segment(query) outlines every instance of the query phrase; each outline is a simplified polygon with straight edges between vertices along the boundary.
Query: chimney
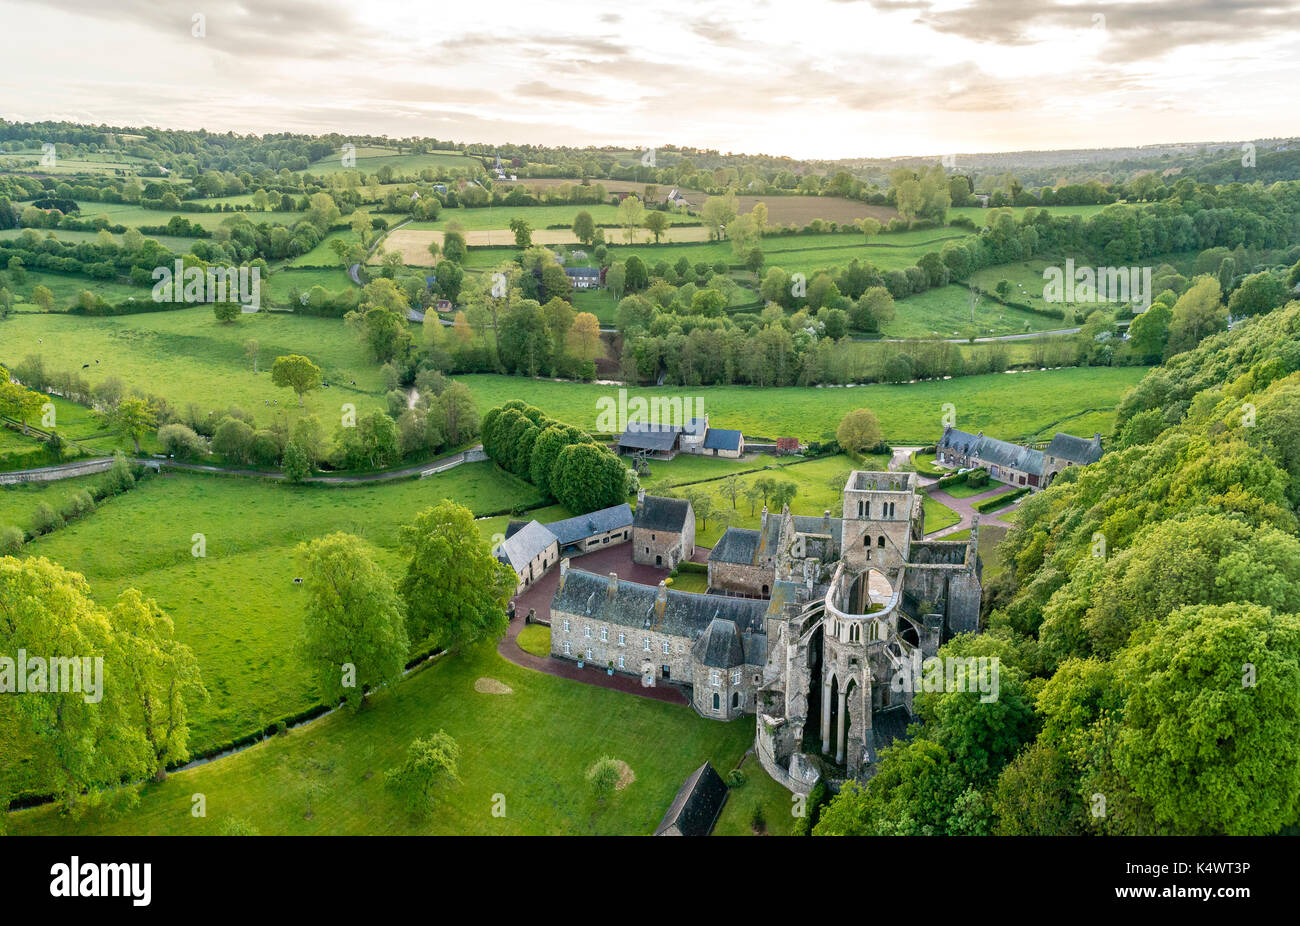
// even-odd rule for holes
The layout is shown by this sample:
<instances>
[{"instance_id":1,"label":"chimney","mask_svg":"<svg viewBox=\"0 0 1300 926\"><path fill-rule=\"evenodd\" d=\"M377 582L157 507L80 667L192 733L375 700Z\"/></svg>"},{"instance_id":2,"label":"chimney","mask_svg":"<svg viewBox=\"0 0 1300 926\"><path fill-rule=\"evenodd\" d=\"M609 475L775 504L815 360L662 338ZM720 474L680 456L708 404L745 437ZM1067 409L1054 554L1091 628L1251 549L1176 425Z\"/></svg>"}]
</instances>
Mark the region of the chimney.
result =
<instances>
[{"instance_id":1,"label":"chimney","mask_svg":"<svg viewBox=\"0 0 1300 926\"><path fill-rule=\"evenodd\" d=\"M645 489L642 487L638 489L637 498L637 503L639 509L644 503L646 495Z\"/></svg>"},{"instance_id":2,"label":"chimney","mask_svg":"<svg viewBox=\"0 0 1300 926\"><path fill-rule=\"evenodd\" d=\"M661 580L658 585L656 592L655 610L657 622L661 622L663 618L666 606L667 598L667 590L666 581Z\"/></svg>"},{"instance_id":3,"label":"chimney","mask_svg":"<svg viewBox=\"0 0 1300 926\"><path fill-rule=\"evenodd\" d=\"M823 515L823 529L829 532L830 526L830 514L831 514L829 509L825 509Z\"/></svg>"},{"instance_id":4,"label":"chimney","mask_svg":"<svg viewBox=\"0 0 1300 926\"><path fill-rule=\"evenodd\" d=\"M561 558L560 567L560 576L558 584L557 591L563 590L570 562L568 557Z\"/></svg>"},{"instance_id":5,"label":"chimney","mask_svg":"<svg viewBox=\"0 0 1300 926\"><path fill-rule=\"evenodd\" d=\"M768 510L766 504L764 504L761 515L760 524L760 529L765 531L768 515Z\"/></svg>"},{"instance_id":6,"label":"chimney","mask_svg":"<svg viewBox=\"0 0 1300 926\"><path fill-rule=\"evenodd\" d=\"M618 590L618 576L616 572L610 572L609 575L607 593L609 599L614 599Z\"/></svg>"}]
</instances>

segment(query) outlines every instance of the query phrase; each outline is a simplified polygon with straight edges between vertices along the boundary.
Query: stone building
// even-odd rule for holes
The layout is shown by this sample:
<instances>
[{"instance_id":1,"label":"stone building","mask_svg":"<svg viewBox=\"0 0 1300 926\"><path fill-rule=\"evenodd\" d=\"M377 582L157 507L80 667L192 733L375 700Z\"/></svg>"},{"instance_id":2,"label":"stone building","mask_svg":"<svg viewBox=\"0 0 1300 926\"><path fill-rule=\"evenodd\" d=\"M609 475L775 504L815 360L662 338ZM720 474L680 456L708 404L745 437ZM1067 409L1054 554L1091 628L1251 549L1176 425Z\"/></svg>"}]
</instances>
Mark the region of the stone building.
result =
<instances>
[{"instance_id":1,"label":"stone building","mask_svg":"<svg viewBox=\"0 0 1300 926\"><path fill-rule=\"evenodd\" d=\"M1039 450L985 436L982 431L972 434L950 427L945 427L942 437L936 445L936 459L939 464L954 468L986 468L992 479L1016 486L1028 486L1035 491L1046 487L1057 473L1070 466L1096 462L1103 453L1100 434L1095 434L1091 440L1057 431L1046 450Z\"/></svg>"},{"instance_id":2,"label":"stone building","mask_svg":"<svg viewBox=\"0 0 1300 926\"><path fill-rule=\"evenodd\" d=\"M1086 465L1098 461L1103 453L1101 435L1096 432L1091 440L1057 432L1044 452L1044 484L1050 484L1051 479L1063 469L1077 465Z\"/></svg>"},{"instance_id":3,"label":"stone building","mask_svg":"<svg viewBox=\"0 0 1300 926\"><path fill-rule=\"evenodd\" d=\"M675 568L679 562L690 560L695 550L695 516L689 500L647 495L643 489L638 492L638 500L633 522L633 558L636 563L670 569Z\"/></svg>"},{"instance_id":4,"label":"stone building","mask_svg":"<svg viewBox=\"0 0 1300 926\"><path fill-rule=\"evenodd\" d=\"M498 560L512 567L518 577L516 595L521 593L537 579L544 575L559 559L559 546L556 536L538 521L531 521L507 537L494 551Z\"/></svg>"},{"instance_id":5,"label":"stone building","mask_svg":"<svg viewBox=\"0 0 1300 926\"><path fill-rule=\"evenodd\" d=\"M573 570L563 561L561 583L552 603L552 654L641 674L642 683L688 686L691 703L702 716L726 719L756 713L756 754L771 775L790 789L807 792L820 776L865 778L871 774L881 748L903 735L913 715L910 687L893 682L955 633L978 631L981 588L977 517L967 541L924 541L924 511L915 474L855 471L848 476L839 517L764 513L759 531L728 530L709 562L710 594L696 594L646 586Z\"/></svg>"}]
</instances>

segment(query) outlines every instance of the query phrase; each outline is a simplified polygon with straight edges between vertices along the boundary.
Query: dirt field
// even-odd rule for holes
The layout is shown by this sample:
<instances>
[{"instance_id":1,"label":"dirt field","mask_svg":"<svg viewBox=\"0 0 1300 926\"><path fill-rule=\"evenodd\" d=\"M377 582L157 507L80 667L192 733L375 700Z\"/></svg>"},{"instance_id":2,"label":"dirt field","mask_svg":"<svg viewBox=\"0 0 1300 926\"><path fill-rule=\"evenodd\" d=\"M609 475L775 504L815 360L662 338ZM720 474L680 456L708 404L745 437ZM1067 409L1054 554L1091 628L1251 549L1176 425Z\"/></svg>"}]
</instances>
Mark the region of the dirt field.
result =
<instances>
[{"instance_id":1,"label":"dirt field","mask_svg":"<svg viewBox=\"0 0 1300 926\"><path fill-rule=\"evenodd\" d=\"M768 220L770 224L786 225L792 223L803 226L818 218L828 222L851 223L861 218L871 216L884 223L899 216L892 207L871 205L857 201L836 197L802 196L737 196L738 210L742 213L751 211L757 202L765 202L768 208Z\"/></svg>"}]
</instances>

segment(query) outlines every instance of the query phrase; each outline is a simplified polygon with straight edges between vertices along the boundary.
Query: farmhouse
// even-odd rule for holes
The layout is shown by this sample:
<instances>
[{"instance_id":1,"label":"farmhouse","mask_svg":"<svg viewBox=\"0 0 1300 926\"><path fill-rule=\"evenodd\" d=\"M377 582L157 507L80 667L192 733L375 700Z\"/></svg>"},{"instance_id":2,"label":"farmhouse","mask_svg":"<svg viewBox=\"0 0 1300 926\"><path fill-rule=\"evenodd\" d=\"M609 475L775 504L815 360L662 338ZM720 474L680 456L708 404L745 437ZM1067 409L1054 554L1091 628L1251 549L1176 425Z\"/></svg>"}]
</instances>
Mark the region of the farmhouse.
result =
<instances>
[{"instance_id":1,"label":"farmhouse","mask_svg":"<svg viewBox=\"0 0 1300 926\"><path fill-rule=\"evenodd\" d=\"M659 459L670 460L676 455L679 449L679 440L683 430L680 426L656 425L638 421L629 423L618 441L617 450L619 454L630 454L640 451Z\"/></svg>"},{"instance_id":2,"label":"farmhouse","mask_svg":"<svg viewBox=\"0 0 1300 926\"><path fill-rule=\"evenodd\" d=\"M601 285L601 272L599 268L581 267L565 268L564 272L575 290L583 290L597 288Z\"/></svg>"},{"instance_id":3,"label":"farmhouse","mask_svg":"<svg viewBox=\"0 0 1300 926\"><path fill-rule=\"evenodd\" d=\"M924 541L924 515L915 474L854 471L844 487L842 517L795 517L787 510L764 517L759 531L727 531L710 560L710 595L681 592L573 570L563 560L560 584L552 602L552 656L590 661L641 676L642 685L675 684L689 689L692 706L703 716L725 721L756 713L756 752L765 769L787 788L806 793L818 779L817 762L803 751L806 739L820 738L820 753L835 777L869 778L881 749L904 734L912 715L911 687L892 682L956 633L977 631L982 588L976 517L967 541ZM667 507L641 502L636 513L654 512L666 522ZM740 594L719 593L727 582Z\"/></svg>"},{"instance_id":4,"label":"farmhouse","mask_svg":"<svg viewBox=\"0 0 1300 926\"><path fill-rule=\"evenodd\" d=\"M644 489L638 491L638 502L633 524L634 562L668 568L675 568L679 562L690 560L695 551L695 515L689 500L646 495Z\"/></svg>"},{"instance_id":5,"label":"farmhouse","mask_svg":"<svg viewBox=\"0 0 1300 926\"><path fill-rule=\"evenodd\" d=\"M1100 458L1102 451L1100 434L1089 440L1058 432L1045 452L985 436L982 431L972 434L947 426L942 437L936 445L936 461L943 465L956 468L986 468L993 479L1013 485L1026 486L1036 490L1046 487L1056 473L1071 465L1084 465Z\"/></svg>"},{"instance_id":6,"label":"farmhouse","mask_svg":"<svg viewBox=\"0 0 1300 926\"><path fill-rule=\"evenodd\" d=\"M547 524L546 528L557 538L561 554L566 557L578 555L614 544L630 541L632 535L633 515L630 506L626 503Z\"/></svg>"},{"instance_id":7,"label":"farmhouse","mask_svg":"<svg viewBox=\"0 0 1300 926\"><path fill-rule=\"evenodd\" d=\"M744 453L744 435L738 430L711 428L707 414L702 418L694 417L689 419L684 427L650 424L640 421L630 422L618 442L618 453L625 454L641 451L660 459L672 459L678 452L739 459Z\"/></svg>"}]
</instances>

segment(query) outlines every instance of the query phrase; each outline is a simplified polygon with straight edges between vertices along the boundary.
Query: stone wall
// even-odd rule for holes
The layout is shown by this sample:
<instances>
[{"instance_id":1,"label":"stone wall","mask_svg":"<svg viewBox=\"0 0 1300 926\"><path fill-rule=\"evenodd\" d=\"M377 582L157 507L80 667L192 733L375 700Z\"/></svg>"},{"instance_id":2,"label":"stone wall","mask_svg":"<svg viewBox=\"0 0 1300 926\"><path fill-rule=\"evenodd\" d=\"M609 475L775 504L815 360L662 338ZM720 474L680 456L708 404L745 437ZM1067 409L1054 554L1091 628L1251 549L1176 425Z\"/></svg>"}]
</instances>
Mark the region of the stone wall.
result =
<instances>
[{"instance_id":1,"label":"stone wall","mask_svg":"<svg viewBox=\"0 0 1300 926\"><path fill-rule=\"evenodd\" d=\"M709 562L708 567L708 582L711 589L727 591L758 596L766 596L770 592L775 573L774 567L720 562Z\"/></svg>"}]
</instances>

